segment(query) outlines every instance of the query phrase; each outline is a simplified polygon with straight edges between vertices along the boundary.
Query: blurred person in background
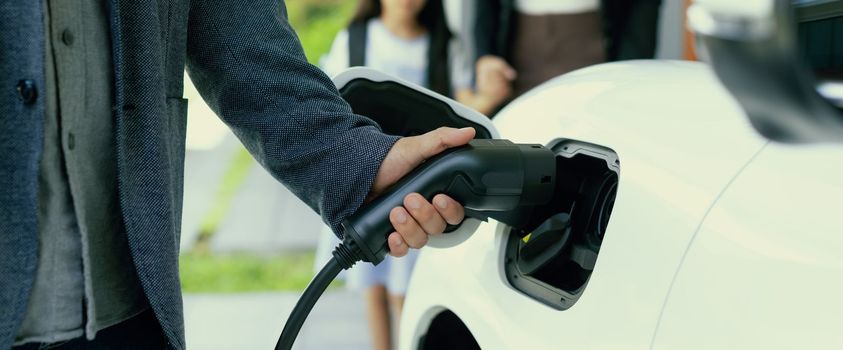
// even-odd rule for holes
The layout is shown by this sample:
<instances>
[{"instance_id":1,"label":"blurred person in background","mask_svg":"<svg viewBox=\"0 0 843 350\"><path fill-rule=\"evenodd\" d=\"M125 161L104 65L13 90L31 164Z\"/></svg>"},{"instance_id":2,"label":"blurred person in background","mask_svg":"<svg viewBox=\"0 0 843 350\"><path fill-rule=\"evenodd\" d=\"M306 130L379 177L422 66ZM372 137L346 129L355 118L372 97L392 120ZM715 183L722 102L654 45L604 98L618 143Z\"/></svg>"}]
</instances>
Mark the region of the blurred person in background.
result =
<instances>
[{"instance_id":1,"label":"blurred person in background","mask_svg":"<svg viewBox=\"0 0 843 350\"><path fill-rule=\"evenodd\" d=\"M554 77L580 68L608 61L651 58L655 55L658 16L661 0L489 0L478 2L474 34L476 82L479 90L483 87L488 95L509 95L513 98Z\"/></svg>"},{"instance_id":2,"label":"blurred person in background","mask_svg":"<svg viewBox=\"0 0 843 350\"><path fill-rule=\"evenodd\" d=\"M510 97L511 93L508 80L493 80L487 79L480 83L472 84L474 82L475 60L474 40L473 35L477 11L477 7L486 6L485 1L473 0L442 0L451 37L451 42L449 55L450 70L455 86L462 87L454 91L454 98L459 101L470 106L484 114L490 115L497 109L499 105Z\"/></svg>"},{"instance_id":3,"label":"blurred person in background","mask_svg":"<svg viewBox=\"0 0 843 350\"><path fill-rule=\"evenodd\" d=\"M349 26L337 35L327 56L321 60L323 68L329 75L335 75L350 67L357 66L367 66L427 88L446 96L453 96L453 91L459 91L460 102L487 113L503 99L471 92L470 74L454 75L450 64L449 48L452 36L446 25L442 0L361 0ZM374 349L390 349L393 340L392 319L400 319L405 293L419 251L411 250L407 255L399 259L388 257L378 265L360 264L348 271L346 280L352 289L365 290L371 335ZM330 230L326 229L318 248L317 263L329 257L330 249L339 242ZM453 79L456 75L463 78Z\"/></svg>"}]
</instances>

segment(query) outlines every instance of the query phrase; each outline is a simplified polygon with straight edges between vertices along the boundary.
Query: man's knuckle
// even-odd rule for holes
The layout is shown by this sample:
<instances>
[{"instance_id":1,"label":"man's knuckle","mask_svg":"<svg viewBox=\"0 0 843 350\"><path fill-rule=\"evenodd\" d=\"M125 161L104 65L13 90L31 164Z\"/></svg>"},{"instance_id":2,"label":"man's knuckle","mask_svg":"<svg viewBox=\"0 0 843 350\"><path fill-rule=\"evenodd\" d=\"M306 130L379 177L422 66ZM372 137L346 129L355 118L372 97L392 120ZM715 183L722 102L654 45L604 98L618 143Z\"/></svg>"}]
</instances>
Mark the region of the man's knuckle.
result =
<instances>
[{"instance_id":1,"label":"man's knuckle","mask_svg":"<svg viewBox=\"0 0 843 350\"><path fill-rule=\"evenodd\" d=\"M455 211L448 214L446 218L449 224L457 224L462 221L464 217L464 213L455 210Z\"/></svg>"},{"instance_id":2,"label":"man's knuckle","mask_svg":"<svg viewBox=\"0 0 843 350\"><path fill-rule=\"evenodd\" d=\"M424 235L419 236L415 242L415 245L412 247L417 249L421 248L427 244L428 240L428 235L426 234L422 234Z\"/></svg>"},{"instance_id":3,"label":"man's knuckle","mask_svg":"<svg viewBox=\"0 0 843 350\"><path fill-rule=\"evenodd\" d=\"M442 220L438 222L436 229L431 233L436 234L440 234L444 231L447 226L447 222L444 220Z\"/></svg>"},{"instance_id":4,"label":"man's knuckle","mask_svg":"<svg viewBox=\"0 0 843 350\"><path fill-rule=\"evenodd\" d=\"M436 211L432 206L428 204L421 207L421 208L417 209L420 217L422 220L427 221L435 220L437 215Z\"/></svg>"},{"instance_id":5,"label":"man's knuckle","mask_svg":"<svg viewBox=\"0 0 843 350\"><path fill-rule=\"evenodd\" d=\"M422 232L418 232L412 236L408 243L410 247L417 249L423 247L427 242L427 234Z\"/></svg>"}]
</instances>

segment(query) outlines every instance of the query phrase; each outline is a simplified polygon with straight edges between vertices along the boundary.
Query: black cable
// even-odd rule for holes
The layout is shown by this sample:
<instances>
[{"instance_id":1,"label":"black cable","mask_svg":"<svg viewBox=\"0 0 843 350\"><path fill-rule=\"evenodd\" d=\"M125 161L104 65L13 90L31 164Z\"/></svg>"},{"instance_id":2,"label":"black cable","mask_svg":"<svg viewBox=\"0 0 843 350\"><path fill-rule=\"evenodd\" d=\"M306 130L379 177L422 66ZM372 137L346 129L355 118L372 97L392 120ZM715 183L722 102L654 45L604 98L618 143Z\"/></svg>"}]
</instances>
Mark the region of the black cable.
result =
<instances>
[{"instance_id":1,"label":"black cable","mask_svg":"<svg viewBox=\"0 0 843 350\"><path fill-rule=\"evenodd\" d=\"M275 350L290 350L303 324L316 302L321 296L329 285L343 269L348 269L361 259L359 251L353 241L348 240L337 246L333 253L333 256L313 279L307 287L289 316L276 345Z\"/></svg>"},{"instance_id":2,"label":"black cable","mask_svg":"<svg viewBox=\"0 0 843 350\"><path fill-rule=\"evenodd\" d=\"M328 286L339 273L342 269L335 258L331 258L318 274L314 278L307 287L291 313L280 336L275 348L277 350L290 350L305 320L316 302Z\"/></svg>"}]
</instances>

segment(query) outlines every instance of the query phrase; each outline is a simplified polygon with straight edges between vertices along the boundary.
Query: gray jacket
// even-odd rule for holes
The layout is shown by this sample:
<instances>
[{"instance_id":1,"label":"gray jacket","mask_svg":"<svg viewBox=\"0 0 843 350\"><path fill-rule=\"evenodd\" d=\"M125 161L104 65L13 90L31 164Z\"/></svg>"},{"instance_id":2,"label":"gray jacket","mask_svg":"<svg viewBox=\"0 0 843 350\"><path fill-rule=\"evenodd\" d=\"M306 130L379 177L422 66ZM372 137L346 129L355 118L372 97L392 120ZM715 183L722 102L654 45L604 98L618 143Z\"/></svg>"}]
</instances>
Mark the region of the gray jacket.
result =
<instances>
[{"instance_id":1,"label":"gray jacket","mask_svg":"<svg viewBox=\"0 0 843 350\"><path fill-rule=\"evenodd\" d=\"M333 228L362 203L382 161L397 138L383 134L371 120L353 114L326 76L314 66L308 64L294 32L288 23L283 2L268 0L239 1L235 0L110 0L115 102L113 109L119 200L132 256L142 287L172 348L184 348L182 305L177 264L182 200L186 103L182 96L184 65L204 98L265 168L317 211ZM38 163L42 146L44 109L44 51L43 12L41 1L1 1L0 6L0 350L9 347L22 320L34 276L38 246L37 199Z\"/></svg>"}]
</instances>

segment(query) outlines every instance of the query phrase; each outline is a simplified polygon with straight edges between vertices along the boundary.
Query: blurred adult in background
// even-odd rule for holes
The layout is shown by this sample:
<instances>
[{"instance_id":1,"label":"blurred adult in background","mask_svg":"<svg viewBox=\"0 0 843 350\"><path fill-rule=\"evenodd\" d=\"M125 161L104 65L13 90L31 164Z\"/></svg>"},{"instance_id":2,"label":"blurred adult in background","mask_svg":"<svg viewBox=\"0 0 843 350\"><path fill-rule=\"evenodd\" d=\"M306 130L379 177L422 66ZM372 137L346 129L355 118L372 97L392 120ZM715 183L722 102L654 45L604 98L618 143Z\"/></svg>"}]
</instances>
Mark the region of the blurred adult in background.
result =
<instances>
[{"instance_id":1,"label":"blurred adult in background","mask_svg":"<svg viewBox=\"0 0 843 350\"><path fill-rule=\"evenodd\" d=\"M451 34L451 42L449 56L453 81L457 82L461 88L455 90L453 96L457 100L487 115L491 115L498 107L502 103L508 99L511 94L508 82L488 80L480 83L471 84L474 80L475 55L473 34L475 25L475 21L478 7L485 6L485 0L442 0L445 8L446 21Z\"/></svg>"},{"instance_id":2,"label":"blurred adult in background","mask_svg":"<svg viewBox=\"0 0 843 350\"><path fill-rule=\"evenodd\" d=\"M503 94L511 91L513 98L551 78L579 68L607 61L646 58L652 58L655 54L658 17L661 0L490 0L478 2L474 38L476 57L476 83L478 87L499 90L488 94Z\"/></svg>"},{"instance_id":3,"label":"blurred adult in background","mask_svg":"<svg viewBox=\"0 0 843 350\"><path fill-rule=\"evenodd\" d=\"M454 91L470 89L470 75L453 75L449 62L449 50L451 35L446 24L441 0L361 0L349 26L337 35L328 54L322 61L323 69L331 76L353 66L367 66L427 88L446 96L452 96ZM418 251L412 249L407 255L399 259L388 257L378 265L359 264L348 272L346 279L351 288L364 291L374 349L389 349L393 340L392 319L400 319L406 290ZM463 95L462 102L475 108L488 110L500 102L486 99L475 94ZM320 243L318 255L327 257L328 249L337 243L331 232L326 230Z\"/></svg>"}]
</instances>

